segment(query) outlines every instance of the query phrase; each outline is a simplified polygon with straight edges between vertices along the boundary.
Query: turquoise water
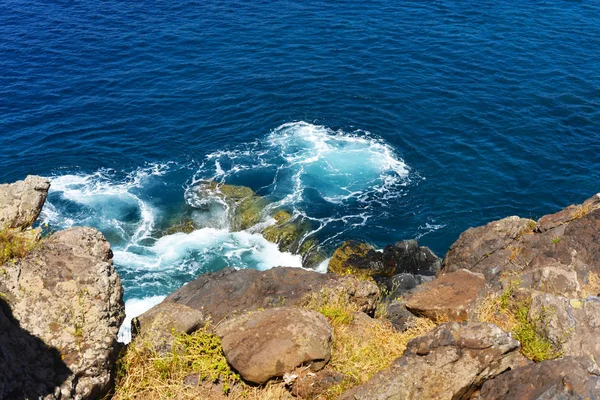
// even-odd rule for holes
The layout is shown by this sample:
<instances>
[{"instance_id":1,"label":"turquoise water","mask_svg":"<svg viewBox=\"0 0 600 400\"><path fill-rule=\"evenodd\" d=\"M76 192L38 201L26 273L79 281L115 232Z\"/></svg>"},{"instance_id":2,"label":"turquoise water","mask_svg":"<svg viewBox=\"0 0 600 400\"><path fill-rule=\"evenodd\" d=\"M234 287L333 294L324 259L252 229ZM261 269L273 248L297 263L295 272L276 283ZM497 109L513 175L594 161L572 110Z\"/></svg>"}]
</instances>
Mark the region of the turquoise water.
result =
<instances>
[{"instance_id":1,"label":"turquoise water","mask_svg":"<svg viewBox=\"0 0 600 400\"><path fill-rule=\"evenodd\" d=\"M87 224L99 228L111 242L130 310L143 308L201 273L229 265L263 269L278 265L301 265L298 257L280 252L253 230L231 233L226 211L197 197L193 188L199 181L209 179L250 187L273 202L270 207L285 209L312 226L306 238L317 238L328 254L345 239L365 240L379 247L397 240L416 237L442 256L463 230L510 214L536 218L599 192L600 130L600 6L593 2L458 2L442 1L389 3L348 1L340 4L309 1L233 2L42 2L5 0L0 5L0 181L12 181L33 173L52 177L52 189L41 219L56 228ZM191 215L200 229L193 233L162 236L162 231L181 215Z\"/></svg>"}]
</instances>

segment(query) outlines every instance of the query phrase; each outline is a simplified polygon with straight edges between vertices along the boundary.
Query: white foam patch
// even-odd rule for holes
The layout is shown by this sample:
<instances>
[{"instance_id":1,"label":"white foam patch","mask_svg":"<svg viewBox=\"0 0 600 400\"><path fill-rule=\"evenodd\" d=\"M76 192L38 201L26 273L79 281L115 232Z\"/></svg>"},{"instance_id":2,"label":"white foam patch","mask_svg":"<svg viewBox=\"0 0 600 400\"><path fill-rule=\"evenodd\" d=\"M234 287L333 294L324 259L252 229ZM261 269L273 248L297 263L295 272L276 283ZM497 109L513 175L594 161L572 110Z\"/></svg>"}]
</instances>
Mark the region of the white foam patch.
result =
<instances>
[{"instance_id":1,"label":"white foam patch","mask_svg":"<svg viewBox=\"0 0 600 400\"><path fill-rule=\"evenodd\" d=\"M163 301L166 296L151 296L153 297L139 298L134 298L130 299L125 302L125 312L126 314L124 322L119 331L118 340L123 343L129 343L131 340L131 323L132 319L142 314L161 302Z\"/></svg>"}]
</instances>

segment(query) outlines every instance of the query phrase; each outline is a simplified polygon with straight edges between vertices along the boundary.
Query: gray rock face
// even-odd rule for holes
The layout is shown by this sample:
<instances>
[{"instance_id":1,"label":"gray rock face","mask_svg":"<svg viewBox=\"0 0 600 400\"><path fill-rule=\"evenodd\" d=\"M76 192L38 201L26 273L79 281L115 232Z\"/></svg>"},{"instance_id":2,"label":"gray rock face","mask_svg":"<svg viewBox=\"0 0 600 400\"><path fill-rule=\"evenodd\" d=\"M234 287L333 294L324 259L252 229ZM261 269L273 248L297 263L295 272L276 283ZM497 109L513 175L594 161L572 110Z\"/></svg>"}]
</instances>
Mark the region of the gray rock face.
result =
<instances>
[{"instance_id":1,"label":"gray rock face","mask_svg":"<svg viewBox=\"0 0 600 400\"><path fill-rule=\"evenodd\" d=\"M266 271L226 269L212 273L204 274L171 294L163 301L181 304L203 312L206 318L211 318L213 323L217 323L234 312L252 311L262 308L299 305L305 300L306 296L327 289L344 295L361 310L370 313L374 312L379 296L379 290L375 284L371 282L358 280L352 276L342 277L331 274L323 274L298 268L278 267Z\"/></svg>"},{"instance_id":2,"label":"gray rock face","mask_svg":"<svg viewBox=\"0 0 600 400\"><path fill-rule=\"evenodd\" d=\"M280 307L236 316L218 325L215 332L222 340L223 350L228 362L236 369L245 380L255 383L261 384L274 377L282 375L301 365L309 365L313 371L321 370L331 357L331 346L333 339L333 330L325 318L319 313L301 308L287 307Z\"/></svg>"},{"instance_id":3,"label":"gray rock face","mask_svg":"<svg viewBox=\"0 0 600 400\"><path fill-rule=\"evenodd\" d=\"M478 390L485 381L505 371L529 363L518 353L519 343L495 325L483 323L448 323L439 326L428 334L410 341L403 356L397 359L390 368L376 374L370 381L351 390L343 395L340 399L369 400L444 399L467 399Z\"/></svg>"},{"instance_id":4,"label":"gray rock face","mask_svg":"<svg viewBox=\"0 0 600 400\"><path fill-rule=\"evenodd\" d=\"M24 368L22 374L36 380L31 386L27 379L13 381L12 393L27 393L30 387L41 387L57 386L47 394L51 398L74 398L89 399L101 397L110 389L111 376L118 351L117 334L124 317L123 292L120 280L113 267L110 246L100 232L90 228L72 228L55 234L41 242L40 246L16 263L4 265L5 273L0 274L0 290L4 295L15 322L22 331L41 340L46 345L31 348L30 359L54 357L59 353L57 373L51 373L42 365L39 370L36 362ZM25 347L25 343L2 343L6 346ZM63 367L68 368L69 372L65 377Z\"/></svg>"},{"instance_id":5,"label":"gray rock face","mask_svg":"<svg viewBox=\"0 0 600 400\"><path fill-rule=\"evenodd\" d=\"M44 204L50 185L49 179L30 175L24 181L20 181L10 184L0 184L0 228L25 228L30 226L37 218Z\"/></svg>"},{"instance_id":6,"label":"gray rock face","mask_svg":"<svg viewBox=\"0 0 600 400\"><path fill-rule=\"evenodd\" d=\"M600 372L595 364L587 357L566 357L559 360L545 361L515 369L498 376L484 383L480 392L474 399L483 400L494 400L498 399L515 400L533 400L568 399L579 400L600 398Z\"/></svg>"},{"instance_id":7,"label":"gray rock face","mask_svg":"<svg viewBox=\"0 0 600 400\"><path fill-rule=\"evenodd\" d=\"M556 346L562 350L566 356L590 356L600 361L600 343L597 336L600 331L600 298L592 297L584 300L576 299L568 299L564 297L541 293L533 297L529 314L529 318L536 323L536 329L552 342Z\"/></svg>"}]
</instances>

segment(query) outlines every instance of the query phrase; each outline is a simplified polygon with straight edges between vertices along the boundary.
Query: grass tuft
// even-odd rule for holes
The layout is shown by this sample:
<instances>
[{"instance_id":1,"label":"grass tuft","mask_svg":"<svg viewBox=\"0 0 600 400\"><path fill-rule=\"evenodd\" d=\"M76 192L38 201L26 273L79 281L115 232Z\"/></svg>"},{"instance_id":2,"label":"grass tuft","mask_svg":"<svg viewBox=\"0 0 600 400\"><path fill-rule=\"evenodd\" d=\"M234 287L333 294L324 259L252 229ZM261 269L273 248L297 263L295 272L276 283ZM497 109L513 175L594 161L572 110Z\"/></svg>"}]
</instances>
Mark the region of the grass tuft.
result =
<instances>
[{"instance_id":1,"label":"grass tuft","mask_svg":"<svg viewBox=\"0 0 600 400\"><path fill-rule=\"evenodd\" d=\"M477 313L478 320L495 324L507 332L511 332L516 339L521 343L521 353L529 359L535 362L557 358L562 355L561 349L555 345L547 338L539 333L535 328L536 324L540 318L545 318L546 314L533 321L529 317L529 313L531 306L532 297L522 298L518 298L515 292L518 286L518 281L513 281L507 289L499 295L489 297L484 300ZM545 314L551 312L551 310L545 310Z\"/></svg>"},{"instance_id":2,"label":"grass tuft","mask_svg":"<svg viewBox=\"0 0 600 400\"><path fill-rule=\"evenodd\" d=\"M347 297L330 292L324 291L312 296L305 307L315 310L325 316L333 327L335 339L332 350L332 357L329 363L330 368L345 375L345 379L339 384L329 389L323 398L333 399L353 387L366 382L377 372L389 367L394 360L401 356L406 348L408 341L424 334L435 328L436 324L426 318L414 318L410 328L403 332L397 331L388 320L380 319L371 319L365 316L356 320L357 307L348 301Z\"/></svg>"},{"instance_id":3,"label":"grass tuft","mask_svg":"<svg viewBox=\"0 0 600 400\"><path fill-rule=\"evenodd\" d=\"M150 340L143 337L137 339L129 345L127 349L118 362L118 372L117 385L113 399L137 399L196 398L204 396L206 391L200 386L219 384L223 394L227 394L236 383L240 382L240 377L229 366L225 358L219 338L203 329L191 334L180 334L175 336L173 350L166 354L160 354L154 348ZM193 375L197 376L198 385L183 385L185 378Z\"/></svg>"},{"instance_id":4,"label":"grass tuft","mask_svg":"<svg viewBox=\"0 0 600 400\"><path fill-rule=\"evenodd\" d=\"M30 231L25 231L9 229L0 229L0 265L12 260L19 259L25 257L30 251L34 249L38 242L36 235L30 234Z\"/></svg>"}]
</instances>

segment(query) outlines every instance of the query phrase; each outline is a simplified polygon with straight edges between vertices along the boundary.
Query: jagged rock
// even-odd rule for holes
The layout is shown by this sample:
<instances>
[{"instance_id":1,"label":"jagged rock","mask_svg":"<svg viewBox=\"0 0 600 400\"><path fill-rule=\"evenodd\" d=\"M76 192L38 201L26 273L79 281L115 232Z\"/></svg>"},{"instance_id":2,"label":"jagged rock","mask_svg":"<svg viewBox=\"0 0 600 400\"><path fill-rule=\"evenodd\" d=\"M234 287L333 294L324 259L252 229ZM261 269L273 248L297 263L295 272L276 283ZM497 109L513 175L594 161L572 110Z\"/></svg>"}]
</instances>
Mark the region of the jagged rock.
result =
<instances>
[{"instance_id":1,"label":"jagged rock","mask_svg":"<svg viewBox=\"0 0 600 400\"><path fill-rule=\"evenodd\" d=\"M306 368L301 368L297 373L294 381L290 388L291 393L299 398L309 400L318 398L330 388L342 382L344 376L342 373L329 369L313 372Z\"/></svg>"},{"instance_id":2,"label":"jagged rock","mask_svg":"<svg viewBox=\"0 0 600 400\"><path fill-rule=\"evenodd\" d=\"M394 273L408 273L416 275L435 275L441 266L442 260L438 257L426 246L419 246L416 239L397 242L393 245L386 246L383 252L384 261L386 268L394 271Z\"/></svg>"},{"instance_id":3,"label":"jagged rock","mask_svg":"<svg viewBox=\"0 0 600 400\"><path fill-rule=\"evenodd\" d=\"M281 376L301 365L309 365L311 370L317 371L323 368L330 358L333 338L333 330L325 318L317 312L301 308L287 307L281 307L235 316L221 323L216 328L216 333L221 338L224 353L227 360L240 374L246 380L254 383L261 384L274 377Z\"/></svg>"},{"instance_id":4,"label":"jagged rock","mask_svg":"<svg viewBox=\"0 0 600 400\"><path fill-rule=\"evenodd\" d=\"M582 296L581 289L588 281L590 274L600 273L600 241L597 236L600 231L600 195L596 195L579 206L571 206L559 213L542 217L537 223L523 218L511 217L490 223L482 227L469 229L452 245L443 263L442 273L451 272L463 268L484 274L488 283L496 287L504 286L506 282L515 279L521 282L521 286L564 296Z\"/></svg>"},{"instance_id":5,"label":"jagged rock","mask_svg":"<svg viewBox=\"0 0 600 400\"><path fill-rule=\"evenodd\" d=\"M394 361L390 368L376 374L370 381L351 390L342 395L341 399L346 400L439 399L467 399L480 388L485 381L507 370L525 365L529 362L518 352L519 343L495 325L483 323L448 323L442 325L425 335L410 341L403 356Z\"/></svg>"},{"instance_id":6,"label":"jagged rock","mask_svg":"<svg viewBox=\"0 0 600 400\"><path fill-rule=\"evenodd\" d=\"M383 261L383 254L377 251L367 244L351 240L345 242L339 247L335 251L332 258L329 263L328 267L328 271L340 275L347 275L352 274L362 276L375 276L379 275L388 276L392 276L394 272L394 266L387 267Z\"/></svg>"},{"instance_id":7,"label":"jagged rock","mask_svg":"<svg viewBox=\"0 0 600 400\"><path fill-rule=\"evenodd\" d=\"M46 239L23 259L9 266L5 264L4 274L0 274L0 290L4 295L21 330L39 339L59 353L63 363L71 371L62 381L49 383L57 377L40 370L24 370L23 375L36 376L35 388L54 384L58 387L47 395L51 398L73 398L90 399L102 397L110 388L113 369L119 349L117 334L124 317L123 292L120 280L113 267L110 246L101 233L93 229L78 227L59 232ZM13 393L27 393L30 384L26 380L13 382ZM49 352L31 349L42 357Z\"/></svg>"},{"instance_id":8,"label":"jagged rock","mask_svg":"<svg viewBox=\"0 0 600 400\"><path fill-rule=\"evenodd\" d=\"M11 184L0 184L0 228L25 228L30 226L37 218L44 204L50 185L49 179L30 175L25 180L16 182Z\"/></svg>"},{"instance_id":9,"label":"jagged rock","mask_svg":"<svg viewBox=\"0 0 600 400\"><path fill-rule=\"evenodd\" d=\"M595 360L600 360L600 343L597 336L600 331L600 298L592 297L583 300L577 299L568 299L564 297L543 293L534 294L529 313L529 319L535 323L536 329L548 339L567 356L592 356Z\"/></svg>"},{"instance_id":10,"label":"jagged rock","mask_svg":"<svg viewBox=\"0 0 600 400\"><path fill-rule=\"evenodd\" d=\"M343 277L332 274L324 274L297 268L277 267L264 271L259 271L250 269L236 270L230 267L217 272L204 274L171 294L163 301L181 304L203 312L206 318L210 318L214 324L235 312L242 312L272 307L302 305L306 300L307 296L325 290L339 296L343 296L358 309L368 313L373 313L379 298L379 290L373 282L359 280L351 276Z\"/></svg>"},{"instance_id":11,"label":"jagged rock","mask_svg":"<svg viewBox=\"0 0 600 400\"><path fill-rule=\"evenodd\" d=\"M427 317L435 322L455 321L460 322L471 319L475 311L478 301L485 296L486 288L486 282L482 274L477 274L464 269L442 275L436 279L420 286L418 291L409 296L406 301L406 308L415 315Z\"/></svg>"},{"instance_id":12,"label":"jagged rock","mask_svg":"<svg viewBox=\"0 0 600 400\"><path fill-rule=\"evenodd\" d=\"M461 234L459 238L450 248L443 262L442 267L443 272L452 272L461 269L466 269L478 272L493 274L500 272L493 270L488 272L489 267L496 264L496 258L507 261L511 254L507 247L520 237L526 232L531 229L531 220L515 216L511 216L498 221L491 222L484 226L475 228L471 228ZM501 251L503 254L496 254Z\"/></svg>"},{"instance_id":13,"label":"jagged rock","mask_svg":"<svg viewBox=\"0 0 600 400\"><path fill-rule=\"evenodd\" d=\"M203 327L206 323L204 316L202 312L179 303L163 302L137 317L132 320L132 331L133 339L138 336L145 336L152 339L155 349L161 353L170 351L172 347L173 336L181 333L191 333Z\"/></svg>"},{"instance_id":14,"label":"jagged rock","mask_svg":"<svg viewBox=\"0 0 600 400\"><path fill-rule=\"evenodd\" d=\"M515 369L504 373L484 383L479 394L472 398L479 400L495 400L499 399L514 400L587 399L598 399L600 395L600 372L594 362L587 357L566 357L559 360L545 361Z\"/></svg>"}]
</instances>

